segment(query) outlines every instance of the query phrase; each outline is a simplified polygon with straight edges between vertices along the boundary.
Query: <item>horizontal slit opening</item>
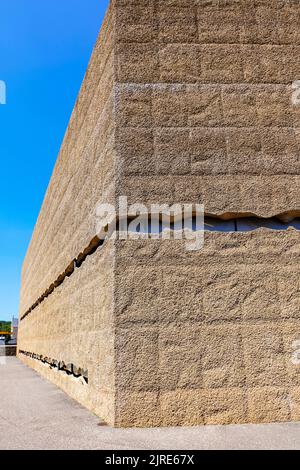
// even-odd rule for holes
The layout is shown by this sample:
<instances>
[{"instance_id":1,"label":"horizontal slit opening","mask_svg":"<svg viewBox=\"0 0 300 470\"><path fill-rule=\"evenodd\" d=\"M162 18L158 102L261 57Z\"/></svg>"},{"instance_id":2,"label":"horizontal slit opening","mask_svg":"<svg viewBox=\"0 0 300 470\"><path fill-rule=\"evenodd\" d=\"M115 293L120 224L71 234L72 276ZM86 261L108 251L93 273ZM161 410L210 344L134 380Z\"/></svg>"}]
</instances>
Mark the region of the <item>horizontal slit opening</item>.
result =
<instances>
[{"instance_id":1,"label":"horizontal slit opening","mask_svg":"<svg viewBox=\"0 0 300 470\"><path fill-rule=\"evenodd\" d=\"M204 214L204 232L246 232L263 229L282 231L290 229L300 230L300 211L290 211L270 217L260 217L247 213L226 213L218 215L208 214ZM116 219L114 226L117 233L126 229L129 234L148 234L150 239L156 235L161 234L166 230L173 231L182 230L182 223L178 222L179 216L176 221L172 216L167 223L160 213L152 219L148 214L144 216L139 216L140 223L133 223L138 218L129 215L124 226L124 220ZM76 269L80 268L87 258L104 245L105 241L109 239L113 232L109 232L108 226L103 229L107 235L103 240L96 235L84 250L70 263L66 269L50 286L40 297L20 318L21 322L48 297L53 293L56 288L62 285L66 277L71 277ZM199 230L196 217L194 214L189 221L188 227L195 231Z\"/></svg>"}]
</instances>

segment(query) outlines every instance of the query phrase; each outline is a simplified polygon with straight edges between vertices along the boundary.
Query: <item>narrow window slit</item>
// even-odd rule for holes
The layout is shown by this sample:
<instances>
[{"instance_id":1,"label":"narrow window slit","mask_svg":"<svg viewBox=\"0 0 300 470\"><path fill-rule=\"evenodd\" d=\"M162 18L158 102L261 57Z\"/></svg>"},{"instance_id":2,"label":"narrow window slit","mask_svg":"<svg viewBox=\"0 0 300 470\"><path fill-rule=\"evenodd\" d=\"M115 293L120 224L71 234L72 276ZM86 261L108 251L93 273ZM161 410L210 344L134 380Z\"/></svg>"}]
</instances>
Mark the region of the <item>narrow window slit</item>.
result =
<instances>
[{"instance_id":1,"label":"narrow window slit","mask_svg":"<svg viewBox=\"0 0 300 470\"><path fill-rule=\"evenodd\" d=\"M298 210L293 212L298 215L294 218L292 213L279 214L277 217L264 218L255 216L248 216L235 214L228 218L209 215L204 215L204 232L248 232L263 228L271 230L283 231L290 229L300 230L300 219ZM62 285L66 277L71 277L77 268L78 270L88 257L94 254L109 238L107 235L104 239L95 236L84 250L71 262L67 268L57 279L25 313L20 317L21 322L38 307L43 301L53 293L55 289ZM136 217L128 217L126 226L129 233L146 234L155 236L160 235L166 230L173 232L183 229L182 222L172 219L169 220L160 214L152 219L151 216L145 216L145 219L136 224L133 223ZM199 229L196 216L193 216L189 221L188 225L195 231ZM116 220L116 232L119 232L121 225L121 220ZM124 222L122 219L122 230L124 230ZM108 233L107 229L104 233Z\"/></svg>"}]
</instances>

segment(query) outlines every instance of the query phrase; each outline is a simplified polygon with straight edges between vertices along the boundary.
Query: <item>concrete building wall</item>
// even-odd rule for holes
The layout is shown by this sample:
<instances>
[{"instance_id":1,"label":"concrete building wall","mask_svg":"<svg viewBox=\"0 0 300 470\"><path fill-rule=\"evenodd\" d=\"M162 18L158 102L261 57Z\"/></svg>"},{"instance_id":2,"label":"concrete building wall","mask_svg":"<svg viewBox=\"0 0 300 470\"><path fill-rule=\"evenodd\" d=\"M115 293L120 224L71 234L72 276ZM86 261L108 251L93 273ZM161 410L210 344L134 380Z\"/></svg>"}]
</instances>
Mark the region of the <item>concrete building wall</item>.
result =
<instances>
[{"instance_id":1,"label":"concrete building wall","mask_svg":"<svg viewBox=\"0 0 300 470\"><path fill-rule=\"evenodd\" d=\"M299 67L295 59L300 53L300 2L264 1L164 1L118 2L116 48L117 74L117 149L118 195L128 194L130 202L154 203L203 202L207 214L228 216L250 214L263 217L298 214L300 201L299 180L299 130L300 108L292 105L292 82L298 77ZM279 233L260 230L253 233L207 234L203 252L190 255L179 242L148 242L140 247L121 244L116 253L116 420L119 425L177 425L299 420L299 368L292 364L292 344L299 332L299 298L297 264L299 253L299 233L291 231Z\"/></svg>"},{"instance_id":2,"label":"concrete building wall","mask_svg":"<svg viewBox=\"0 0 300 470\"><path fill-rule=\"evenodd\" d=\"M237 0L112 0L59 156L23 268L20 315L29 314L20 323L19 350L74 364L90 371L87 384L21 352L21 358L111 424L119 426L187 425L217 423L281 421L299 419L299 367L291 363L292 345L300 330L299 311L299 232L292 229L281 231L262 229L252 232L206 233L204 250L189 253L181 241L107 242L75 269L30 312L30 308L89 245L96 235L95 210L97 202L117 202L118 196L127 196L132 203L204 203L206 214L216 217L271 216L300 216L299 153L300 108L292 105L292 82L300 77L297 61L300 51L300 5L298 1Z\"/></svg>"},{"instance_id":3,"label":"concrete building wall","mask_svg":"<svg viewBox=\"0 0 300 470\"><path fill-rule=\"evenodd\" d=\"M116 423L121 426L139 425L156 426L286 421L300 419L300 369L292 361L294 349L293 342L299 339L300 320L299 297L299 231L277 232L261 229L246 233L206 233L204 250L188 253L182 241L143 241L119 242L116 252L115 303L116 327Z\"/></svg>"},{"instance_id":4,"label":"concrete building wall","mask_svg":"<svg viewBox=\"0 0 300 470\"><path fill-rule=\"evenodd\" d=\"M88 371L88 384L81 377L77 378L38 360L19 354L21 359L64 390L71 396L100 416L107 422L114 424L114 396L115 392L114 365L114 320L113 303L114 281L113 277L114 259L114 243L108 242L105 247L87 258L80 268L76 269L74 273L30 314L21 322L20 335L18 346L19 351L33 353L69 364Z\"/></svg>"},{"instance_id":5,"label":"concrete building wall","mask_svg":"<svg viewBox=\"0 0 300 470\"><path fill-rule=\"evenodd\" d=\"M114 248L109 242L102 250L87 257L80 267L74 266L74 259L79 260L96 235L96 205L100 202L114 202L115 131L114 106L114 15L110 8L107 13L64 139L62 146L23 266L20 311L20 322L18 348L20 358L63 389L74 398L98 414L109 423L114 424L114 372L113 367L114 349L113 282ZM88 384L45 363L24 355L24 352L38 355L88 370ZM48 289L53 289L49 295L36 304ZM60 276L65 278L62 284L56 283ZM63 277L69 268L70 277ZM32 306L36 307L22 319Z\"/></svg>"}]
</instances>

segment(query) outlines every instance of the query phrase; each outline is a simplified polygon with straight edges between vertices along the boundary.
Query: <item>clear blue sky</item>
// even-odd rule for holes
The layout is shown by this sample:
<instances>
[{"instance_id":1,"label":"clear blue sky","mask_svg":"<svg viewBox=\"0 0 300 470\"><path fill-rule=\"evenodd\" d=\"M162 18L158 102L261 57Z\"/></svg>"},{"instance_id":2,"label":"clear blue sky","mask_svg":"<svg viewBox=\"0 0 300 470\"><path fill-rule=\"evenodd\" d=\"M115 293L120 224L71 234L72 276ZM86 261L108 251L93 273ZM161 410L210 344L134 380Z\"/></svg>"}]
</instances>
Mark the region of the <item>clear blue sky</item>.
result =
<instances>
[{"instance_id":1,"label":"clear blue sky","mask_svg":"<svg viewBox=\"0 0 300 470\"><path fill-rule=\"evenodd\" d=\"M31 237L32 232L79 89L108 4L110 0L53 0L49 1L35 0L0 0L0 79L7 83L7 105L0 105L0 147L1 167L0 206L0 319L10 319L12 315L18 313L21 266Z\"/></svg>"}]
</instances>

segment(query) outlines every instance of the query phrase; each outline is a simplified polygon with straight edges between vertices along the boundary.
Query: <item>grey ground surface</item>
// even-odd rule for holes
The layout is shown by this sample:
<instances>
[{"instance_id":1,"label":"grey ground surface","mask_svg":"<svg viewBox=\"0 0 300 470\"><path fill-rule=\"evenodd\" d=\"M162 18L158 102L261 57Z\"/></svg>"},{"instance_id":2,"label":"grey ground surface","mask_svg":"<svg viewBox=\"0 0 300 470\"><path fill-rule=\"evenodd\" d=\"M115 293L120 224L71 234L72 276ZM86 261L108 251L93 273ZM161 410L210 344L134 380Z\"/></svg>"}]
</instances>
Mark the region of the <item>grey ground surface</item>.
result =
<instances>
[{"instance_id":1,"label":"grey ground surface","mask_svg":"<svg viewBox=\"0 0 300 470\"><path fill-rule=\"evenodd\" d=\"M54 386L43 379L33 371L25 366L15 358L7 357L6 364L0 365L0 449L120 449L220 449L300 449L300 423L260 425L214 426L187 428L127 429L114 429L104 425L100 425L100 419L90 413L75 402Z\"/></svg>"}]
</instances>

